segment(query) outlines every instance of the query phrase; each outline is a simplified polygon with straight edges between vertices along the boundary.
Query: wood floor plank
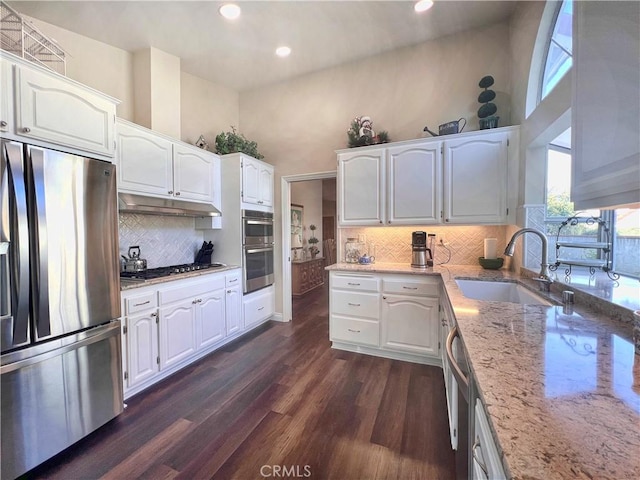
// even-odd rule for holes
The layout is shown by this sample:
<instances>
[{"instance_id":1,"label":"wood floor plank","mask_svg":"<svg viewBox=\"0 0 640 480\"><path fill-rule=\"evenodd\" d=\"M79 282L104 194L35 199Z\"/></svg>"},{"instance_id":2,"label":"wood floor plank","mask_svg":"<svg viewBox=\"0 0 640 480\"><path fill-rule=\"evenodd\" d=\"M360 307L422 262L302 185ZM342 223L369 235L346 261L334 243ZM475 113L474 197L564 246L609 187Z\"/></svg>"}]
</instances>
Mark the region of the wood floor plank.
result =
<instances>
[{"instance_id":1,"label":"wood floor plank","mask_svg":"<svg viewBox=\"0 0 640 480\"><path fill-rule=\"evenodd\" d=\"M441 479L455 478L454 457L450 447L442 371L437 368L332 349L328 338L328 289L326 285L294 301L293 323L270 322L128 400L128 407L123 414L40 467L28 473L25 478L56 480L111 478L121 479L255 479L278 477L346 480Z\"/></svg>"}]
</instances>

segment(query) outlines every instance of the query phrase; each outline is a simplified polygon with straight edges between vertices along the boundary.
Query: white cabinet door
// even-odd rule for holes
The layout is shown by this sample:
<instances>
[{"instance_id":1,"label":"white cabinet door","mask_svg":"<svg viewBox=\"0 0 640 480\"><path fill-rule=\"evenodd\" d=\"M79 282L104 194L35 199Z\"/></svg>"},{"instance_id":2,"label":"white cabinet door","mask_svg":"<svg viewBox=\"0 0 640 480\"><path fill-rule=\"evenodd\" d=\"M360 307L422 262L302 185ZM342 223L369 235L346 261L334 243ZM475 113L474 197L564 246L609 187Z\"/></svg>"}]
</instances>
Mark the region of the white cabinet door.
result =
<instances>
[{"instance_id":1,"label":"white cabinet door","mask_svg":"<svg viewBox=\"0 0 640 480\"><path fill-rule=\"evenodd\" d=\"M226 288L225 310L226 316L226 333L228 336L233 335L243 330L242 313L242 293L240 285Z\"/></svg>"},{"instance_id":2,"label":"white cabinet door","mask_svg":"<svg viewBox=\"0 0 640 480\"><path fill-rule=\"evenodd\" d=\"M439 299L430 297L416 297L401 295L383 294L382 301L381 319L382 327L382 347L397 350L435 357L439 357L439 322L438 311Z\"/></svg>"},{"instance_id":3,"label":"white cabinet door","mask_svg":"<svg viewBox=\"0 0 640 480\"><path fill-rule=\"evenodd\" d=\"M13 89L12 64L0 57L0 132L13 132Z\"/></svg>"},{"instance_id":4,"label":"white cabinet door","mask_svg":"<svg viewBox=\"0 0 640 480\"><path fill-rule=\"evenodd\" d=\"M174 196L187 200L213 202L214 196L214 167L218 156L202 150L196 147L189 147L185 145L178 144L174 144Z\"/></svg>"},{"instance_id":5,"label":"white cabinet door","mask_svg":"<svg viewBox=\"0 0 640 480\"><path fill-rule=\"evenodd\" d=\"M274 169L271 165L260 163L259 166L259 186L258 205L273 207L274 181Z\"/></svg>"},{"instance_id":6,"label":"white cabinet door","mask_svg":"<svg viewBox=\"0 0 640 480\"><path fill-rule=\"evenodd\" d=\"M160 363L161 369L169 367L187 358L196 352L196 345L195 300L186 300L171 306L160 309Z\"/></svg>"},{"instance_id":7,"label":"white cabinet door","mask_svg":"<svg viewBox=\"0 0 640 480\"><path fill-rule=\"evenodd\" d=\"M260 183L260 167L259 162L243 155L242 160L242 201L247 203L258 204L260 199L260 191L259 187Z\"/></svg>"},{"instance_id":8,"label":"white cabinet door","mask_svg":"<svg viewBox=\"0 0 640 480\"><path fill-rule=\"evenodd\" d=\"M254 327L270 318L274 312L274 292L273 287L268 287L264 289L244 296L243 299L243 314L246 328L248 329Z\"/></svg>"},{"instance_id":9,"label":"white cabinet door","mask_svg":"<svg viewBox=\"0 0 640 480\"><path fill-rule=\"evenodd\" d=\"M475 417L474 428L474 442L472 446L473 472L472 476L474 480L502 480L507 478L504 469L496 444L493 438L488 420L482 403L480 399L476 399L474 413Z\"/></svg>"},{"instance_id":10,"label":"white cabinet door","mask_svg":"<svg viewBox=\"0 0 640 480\"><path fill-rule=\"evenodd\" d=\"M577 209L603 208L640 202L640 144L639 140L640 122L638 111L640 100L640 2L574 2L573 17L573 64L572 139L573 163L571 197Z\"/></svg>"},{"instance_id":11,"label":"white cabinet door","mask_svg":"<svg viewBox=\"0 0 640 480\"><path fill-rule=\"evenodd\" d=\"M216 343L226 337L225 312L226 292L223 287L201 296L197 300L196 311L198 327L198 348L203 348Z\"/></svg>"},{"instance_id":12,"label":"white cabinet door","mask_svg":"<svg viewBox=\"0 0 640 480\"><path fill-rule=\"evenodd\" d=\"M106 98L81 88L61 77L21 66L16 66L16 133L22 136L50 142L108 156L114 156L114 130L116 107L114 103Z\"/></svg>"},{"instance_id":13,"label":"white cabinet door","mask_svg":"<svg viewBox=\"0 0 640 480\"><path fill-rule=\"evenodd\" d=\"M382 224L385 218L384 206L385 202L385 148L367 150L363 152L344 153L338 155L338 207L339 225L343 226L356 225L377 225Z\"/></svg>"},{"instance_id":14,"label":"white cabinet door","mask_svg":"<svg viewBox=\"0 0 640 480\"><path fill-rule=\"evenodd\" d=\"M441 142L431 142L424 145L414 145L393 147L389 148L387 156L387 225L412 225L435 224L440 223L442 190L442 167Z\"/></svg>"},{"instance_id":15,"label":"white cabinet door","mask_svg":"<svg viewBox=\"0 0 640 480\"><path fill-rule=\"evenodd\" d=\"M444 223L471 224L498 224L505 223L507 219L507 196L508 132L488 133L444 141Z\"/></svg>"},{"instance_id":16,"label":"white cabinet door","mask_svg":"<svg viewBox=\"0 0 640 480\"><path fill-rule=\"evenodd\" d=\"M128 362L127 371L127 387L131 387L143 382L156 375L159 370L158 357L158 326L157 322L158 318L156 309L135 315L129 316L126 321L127 323L126 335L127 357Z\"/></svg>"},{"instance_id":17,"label":"white cabinet door","mask_svg":"<svg viewBox=\"0 0 640 480\"><path fill-rule=\"evenodd\" d=\"M135 193L147 193L162 196L171 196L173 192L172 142L142 127L119 121L117 127L117 152L118 174L118 189L122 191L129 191Z\"/></svg>"}]
</instances>

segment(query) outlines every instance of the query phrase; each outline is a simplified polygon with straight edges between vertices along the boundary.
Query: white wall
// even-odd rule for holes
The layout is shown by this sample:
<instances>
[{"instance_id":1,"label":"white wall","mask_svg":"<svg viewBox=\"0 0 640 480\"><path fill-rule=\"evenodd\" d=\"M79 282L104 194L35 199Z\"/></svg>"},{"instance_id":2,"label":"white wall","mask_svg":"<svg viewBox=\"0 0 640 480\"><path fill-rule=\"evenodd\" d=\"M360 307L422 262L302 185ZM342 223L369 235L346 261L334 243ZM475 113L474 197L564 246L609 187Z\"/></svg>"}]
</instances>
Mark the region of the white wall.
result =
<instances>
[{"instance_id":1,"label":"white wall","mask_svg":"<svg viewBox=\"0 0 640 480\"><path fill-rule=\"evenodd\" d=\"M69 54L66 58L66 76L118 99L122 102L117 108L118 117L133 121L134 117L133 60L133 53L123 50L38 20L30 17L26 17L39 29L46 35L55 40Z\"/></svg>"},{"instance_id":2,"label":"white wall","mask_svg":"<svg viewBox=\"0 0 640 480\"><path fill-rule=\"evenodd\" d=\"M239 128L240 124L239 113L239 93L233 90L213 83L198 77L182 72L181 77L181 124L182 140L193 145L202 134L211 150L215 150L215 136L224 131L230 131L232 126Z\"/></svg>"}]
</instances>

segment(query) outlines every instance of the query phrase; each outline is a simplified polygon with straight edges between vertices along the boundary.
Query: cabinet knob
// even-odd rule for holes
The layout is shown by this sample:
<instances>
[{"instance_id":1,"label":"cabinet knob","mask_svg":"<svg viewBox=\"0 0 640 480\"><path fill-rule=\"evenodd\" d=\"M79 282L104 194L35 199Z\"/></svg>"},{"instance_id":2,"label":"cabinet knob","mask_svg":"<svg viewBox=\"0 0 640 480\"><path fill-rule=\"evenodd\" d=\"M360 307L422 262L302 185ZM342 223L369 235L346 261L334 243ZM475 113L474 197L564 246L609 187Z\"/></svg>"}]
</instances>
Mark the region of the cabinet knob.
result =
<instances>
[{"instance_id":1,"label":"cabinet knob","mask_svg":"<svg viewBox=\"0 0 640 480\"><path fill-rule=\"evenodd\" d=\"M232 293L232 290L227 290L228 295L229 294Z\"/></svg>"},{"instance_id":2,"label":"cabinet knob","mask_svg":"<svg viewBox=\"0 0 640 480\"><path fill-rule=\"evenodd\" d=\"M28 133L32 130L28 127L25 127L22 129L23 133Z\"/></svg>"},{"instance_id":3,"label":"cabinet knob","mask_svg":"<svg viewBox=\"0 0 640 480\"><path fill-rule=\"evenodd\" d=\"M167 194L171 194L175 193L171 190L167 192L169 193Z\"/></svg>"},{"instance_id":4,"label":"cabinet knob","mask_svg":"<svg viewBox=\"0 0 640 480\"><path fill-rule=\"evenodd\" d=\"M5 127L9 124L6 121L2 120L1 122L0 120L0 127Z\"/></svg>"},{"instance_id":5,"label":"cabinet knob","mask_svg":"<svg viewBox=\"0 0 640 480\"><path fill-rule=\"evenodd\" d=\"M194 299L192 302L192 304L197 304L198 303L197 299Z\"/></svg>"},{"instance_id":6,"label":"cabinet knob","mask_svg":"<svg viewBox=\"0 0 640 480\"><path fill-rule=\"evenodd\" d=\"M181 193L180 192L176 192L175 194L176 196L180 196Z\"/></svg>"},{"instance_id":7,"label":"cabinet knob","mask_svg":"<svg viewBox=\"0 0 640 480\"><path fill-rule=\"evenodd\" d=\"M155 312L154 312L149 315L152 317L157 317L158 314Z\"/></svg>"},{"instance_id":8,"label":"cabinet knob","mask_svg":"<svg viewBox=\"0 0 640 480\"><path fill-rule=\"evenodd\" d=\"M449 219L447 218L446 217L445 222L449 222Z\"/></svg>"}]
</instances>

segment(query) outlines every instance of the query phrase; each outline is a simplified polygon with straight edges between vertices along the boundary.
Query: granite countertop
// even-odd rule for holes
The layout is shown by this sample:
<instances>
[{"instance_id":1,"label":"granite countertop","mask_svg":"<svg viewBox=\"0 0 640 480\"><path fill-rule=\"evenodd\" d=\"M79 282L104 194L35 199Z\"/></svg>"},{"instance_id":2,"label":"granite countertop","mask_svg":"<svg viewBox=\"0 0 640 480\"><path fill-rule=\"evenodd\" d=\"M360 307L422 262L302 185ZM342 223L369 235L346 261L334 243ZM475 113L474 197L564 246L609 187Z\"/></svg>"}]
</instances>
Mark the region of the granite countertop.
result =
<instances>
[{"instance_id":1,"label":"granite countertop","mask_svg":"<svg viewBox=\"0 0 640 480\"><path fill-rule=\"evenodd\" d=\"M140 280L124 278L120 278L120 290L123 291L138 288L161 284L177 280L181 280L205 275L209 275L228 271L240 268L240 265L227 265L222 267L218 267L211 269L199 270L171 275L147 280Z\"/></svg>"},{"instance_id":2,"label":"granite countertop","mask_svg":"<svg viewBox=\"0 0 640 480\"><path fill-rule=\"evenodd\" d=\"M441 276L458 325L478 391L488 413L493 434L502 453L505 470L510 477L520 479L581 478L615 479L640 478L640 355L635 355L632 337L632 312L610 315L601 313L590 304L577 303L571 311L559 306L530 305L475 300L464 297L455 281L456 277L515 281L535 290L535 282L507 271L485 270L478 266L438 266L426 269L415 269L403 264L378 264L370 265L336 264L326 269L357 272L394 273ZM554 293L545 297L557 303L559 296Z\"/></svg>"}]
</instances>

